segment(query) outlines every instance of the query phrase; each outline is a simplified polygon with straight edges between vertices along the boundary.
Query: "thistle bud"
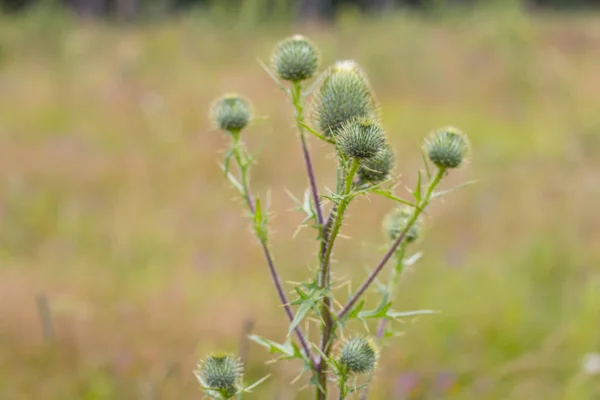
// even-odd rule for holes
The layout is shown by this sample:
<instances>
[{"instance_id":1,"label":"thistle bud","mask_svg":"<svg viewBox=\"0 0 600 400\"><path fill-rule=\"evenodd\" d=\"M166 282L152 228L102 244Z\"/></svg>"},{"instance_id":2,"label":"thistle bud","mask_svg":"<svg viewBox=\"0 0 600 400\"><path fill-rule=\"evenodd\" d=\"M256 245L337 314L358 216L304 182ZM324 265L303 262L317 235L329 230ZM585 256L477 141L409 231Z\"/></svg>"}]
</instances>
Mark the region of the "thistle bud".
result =
<instances>
[{"instance_id":1,"label":"thistle bud","mask_svg":"<svg viewBox=\"0 0 600 400\"><path fill-rule=\"evenodd\" d=\"M384 181L388 177L395 165L395 155L391 147L387 144L385 144L382 150L374 157L363 162L359 168L357 173L361 182L375 184Z\"/></svg>"},{"instance_id":2,"label":"thistle bud","mask_svg":"<svg viewBox=\"0 0 600 400\"><path fill-rule=\"evenodd\" d=\"M470 148L469 142L467 137L464 133L457 129L452 127L447 127L433 132L425 142L425 149L430 160L439 168L457 168L465 161L468 156Z\"/></svg>"},{"instance_id":3,"label":"thistle bud","mask_svg":"<svg viewBox=\"0 0 600 400\"><path fill-rule=\"evenodd\" d=\"M337 144L341 152L352 158L362 160L366 160L374 158L384 149L385 143L385 137L384 132L380 125L370 119L360 118L356 118L344 123L341 130L337 136Z\"/></svg>"},{"instance_id":4,"label":"thistle bud","mask_svg":"<svg viewBox=\"0 0 600 400\"><path fill-rule=\"evenodd\" d=\"M412 210L404 207L405 208L395 208L384 217L383 225L386 236L393 241L397 239L404 231L412 216ZM420 222L418 219L411 227L406 234L405 239L407 243L413 242L418 238L420 231Z\"/></svg>"},{"instance_id":5,"label":"thistle bud","mask_svg":"<svg viewBox=\"0 0 600 400\"><path fill-rule=\"evenodd\" d=\"M361 337L355 337L348 340L342 344L339 357L339 363L351 373L362 374L371 372L375 369L378 357L378 351L376 345L372 340Z\"/></svg>"},{"instance_id":6,"label":"thistle bud","mask_svg":"<svg viewBox=\"0 0 600 400\"><path fill-rule=\"evenodd\" d=\"M200 363L196 372L196 376L204 388L212 393L217 394L226 399L231 398L240 390L243 372L243 366L239 360L229 355L219 356L210 355Z\"/></svg>"},{"instance_id":7,"label":"thistle bud","mask_svg":"<svg viewBox=\"0 0 600 400\"><path fill-rule=\"evenodd\" d=\"M377 113L376 101L366 76L357 64L352 61L342 61L335 64L328 70L316 94L313 113L320 131L327 137L335 137L344 122L359 117L375 117Z\"/></svg>"},{"instance_id":8,"label":"thistle bud","mask_svg":"<svg viewBox=\"0 0 600 400\"><path fill-rule=\"evenodd\" d=\"M299 34L285 39L278 43L272 55L271 63L273 67L280 79L288 81L297 82L313 77L318 67L319 57L316 47L307 39Z\"/></svg>"},{"instance_id":9,"label":"thistle bud","mask_svg":"<svg viewBox=\"0 0 600 400\"><path fill-rule=\"evenodd\" d=\"M221 130L230 131L239 131L247 125L252 116L251 111L251 107L248 101L238 95L234 94L232 95L227 95L216 101L211 110L211 117L216 126Z\"/></svg>"}]
</instances>

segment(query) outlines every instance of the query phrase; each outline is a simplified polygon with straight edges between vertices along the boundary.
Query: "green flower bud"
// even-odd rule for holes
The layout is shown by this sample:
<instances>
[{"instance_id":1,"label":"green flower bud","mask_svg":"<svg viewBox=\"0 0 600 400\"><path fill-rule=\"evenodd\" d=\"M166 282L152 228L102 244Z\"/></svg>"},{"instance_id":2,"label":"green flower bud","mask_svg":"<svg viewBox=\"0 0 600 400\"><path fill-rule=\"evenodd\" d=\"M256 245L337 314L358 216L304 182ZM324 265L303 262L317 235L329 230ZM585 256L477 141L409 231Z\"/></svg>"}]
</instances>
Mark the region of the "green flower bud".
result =
<instances>
[{"instance_id":1,"label":"green flower bud","mask_svg":"<svg viewBox=\"0 0 600 400\"><path fill-rule=\"evenodd\" d=\"M297 82L313 77L317 69L319 61L319 56L316 47L307 39L299 34L285 39L278 43L272 55L272 65L280 79L288 81Z\"/></svg>"},{"instance_id":2,"label":"green flower bud","mask_svg":"<svg viewBox=\"0 0 600 400\"><path fill-rule=\"evenodd\" d=\"M357 173L361 182L375 184L383 181L388 178L389 175L395 165L395 155L391 147L387 144L385 144L382 150L374 157L363 162L359 168Z\"/></svg>"},{"instance_id":3,"label":"green flower bud","mask_svg":"<svg viewBox=\"0 0 600 400\"><path fill-rule=\"evenodd\" d=\"M362 374L371 372L375 369L378 357L378 351L374 342L370 339L359 337L354 337L343 343L341 349L339 357L339 363L351 373Z\"/></svg>"},{"instance_id":4,"label":"green flower bud","mask_svg":"<svg viewBox=\"0 0 600 400\"><path fill-rule=\"evenodd\" d=\"M227 131L239 131L245 127L252 118L251 107L249 102L240 96L235 94L227 95L215 102L211 110L211 117L213 121L219 129Z\"/></svg>"},{"instance_id":5,"label":"green flower bud","mask_svg":"<svg viewBox=\"0 0 600 400\"><path fill-rule=\"evenodd\" d=\"M320 130L326 137L335 137L344 122L359 117L375 117L377 113L376 102L371 88L366 76L357 64L352 61L341 61L329 68L315 96L313 115Z\"/></svg>"},{"instance_id":6,"label":"green flower bud","mask_svg":"<svg viewBox=\"0 0 600 400\"><path fill-rule=\"evenodd\" d=\"M379 124L370 119L360 118L356 118L344 123L341 130L336 138L338 146L341 152L352 158L363 160L371 159L375 157L384 149L385 143L385 137L384 132Z\"/></svg>"},{"instance_id":7,"label":"green flower bud","mask_svg":"<svg viewBox=\"0 0 600 400\"><path fill-rule=\"evenodd\" d=\"M385 216L383 223L383 225L386 236L393 241L397 239L404 231L413 214L413 210L405 207L394 208L394 209ZM409 243L413 242L418 238L420 231L420 220L418 219L408 231L405 237L406 242Z\"/></svg>"},{"instance_id":8,"label":"green flower bud","mask_svg":"<svg viewBox=\"0 0 600 400\"><path fill-rule=\"evenodd\" d=\"M458 129L451 127L447 127L433 132L425 142L425 149L430 160L439 168L457 168L465 161L468 156L470 149L469 141L466 135Z\"/></svg>"},{"instance_id":9,"label":"green flower bud","mask_svg":"<svg viewBox=\"0 0 600 400\"><path fill-rule=\"evenodd\" d=\"M208 390L227 399L232 397L240 390L243 372L243 367L240 360L228 355L220 356L210 355L198 365L198 369L196 375L202 386Z\"/></svg>"}]
</instances>

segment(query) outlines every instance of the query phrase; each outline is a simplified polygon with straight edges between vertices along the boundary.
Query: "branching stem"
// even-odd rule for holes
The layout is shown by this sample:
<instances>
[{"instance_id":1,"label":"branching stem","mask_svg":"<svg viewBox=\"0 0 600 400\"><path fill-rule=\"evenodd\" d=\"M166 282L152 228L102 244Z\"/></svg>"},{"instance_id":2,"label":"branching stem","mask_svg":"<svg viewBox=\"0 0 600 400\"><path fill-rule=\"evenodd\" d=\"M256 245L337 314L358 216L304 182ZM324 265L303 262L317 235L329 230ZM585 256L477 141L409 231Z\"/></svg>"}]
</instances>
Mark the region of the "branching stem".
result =
<instances>
[{"instance_id":1,"label":"branching stem","mask_svg":"<svg viewBox=\"0 0 600 400\"><path fill-rule=\"evenodd\" d=\"M435 188L439 183L445 174L446 169L440 168L434 178L429 184L426 194L418 203L418 207L414 208L413 213L401 235L396 239L375 268L343 308L338 314L336 318L341 319L349 312L375 279L403 241L409 231L417 220L419 216L429 203Z\"/></svg>"},{"instance_id":2,"label":"branching stem","mask_svg":"<svg viewBox=\"0 0 600 400\"><path fill-rule=\"evenodd\" d=\"M247 204L250 211L254 216L256 210L256 205L250 190L248 176L249 163L243 152L239 138L239 132L231 132L233 140L232 149L234 158L239 167L244 200ZM265 238L258 235L268 267L278 295L290 322L294 321L294 314L290 306L278 273L275 267L272 255ZM294 329L301 346L310 362L316 370L316 362L310 350L307 339L299 326Z\"/></svg>"}]
</instances>

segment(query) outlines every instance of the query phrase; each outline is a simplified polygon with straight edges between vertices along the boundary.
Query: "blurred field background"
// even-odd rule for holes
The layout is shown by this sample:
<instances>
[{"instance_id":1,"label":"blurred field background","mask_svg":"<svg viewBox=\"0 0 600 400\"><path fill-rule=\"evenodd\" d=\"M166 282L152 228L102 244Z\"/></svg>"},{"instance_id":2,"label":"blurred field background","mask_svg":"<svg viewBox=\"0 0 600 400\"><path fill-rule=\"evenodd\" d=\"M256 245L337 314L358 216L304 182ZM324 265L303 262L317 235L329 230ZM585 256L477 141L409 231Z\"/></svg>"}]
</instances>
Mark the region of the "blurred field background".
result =
<instances>
[{"instance_id":1,"label":"blurred field background","mask_svg":"<svg viewBox=\"0 0 600 400\"><path fill-rule=\"evenodd\" d=\"M287 34L302 33L313 39L322 51L325 66L338 59L356 59L370 76L382 107L383 121L398 157L404 184L412 186L421 161L418 145L431 129L450 124L465 130L472 139L474 156L467 168L452 173L445 187L472 178L481 182L455 193L429 209L424 238L412 248L425 252L422 260L405 275L395 309L437 309L443 313L406 322L405 335L392 341L385 350L372 398L380 399L600 400L600 377L591 360L600 346L600 12L529 13L518 7L506 6L428 13L401 11L374 18L346 8L333 21L317 23L231 19L217 9L131 24L97 20L80 20L66 12L44 7L0 17L0 399L183 399L202 398L192 371L200 357L216 349L237 352L245 320L254 320L254 332L283 342L288 326L240 204L218 168L226 139L211 127L206 114L212 100L223 92L238 91L253 99L259 117L245 135L259 162L253 173L254 190L263 194L270 188L273 202L273 250L282 275L288 281L307 278L314 253L311 231L291 237L303 216L293 210L285 188L300 196L307 184L289 105L257 63L257 57L267 61L274 43ZM375 197L354 202L344 233L355 240L339 243L334 271L358 285L385 249L379 221L393 204ZM248 380L275 373L250 399L310 399L309 393L289 384L298 366L264 365L270 356L257 346L249 344ZM330 147L311 142L320 185L332 187L335 173ZM48 305L52 330L45 334L38 304Z\"/></svg>"}]
</instances>

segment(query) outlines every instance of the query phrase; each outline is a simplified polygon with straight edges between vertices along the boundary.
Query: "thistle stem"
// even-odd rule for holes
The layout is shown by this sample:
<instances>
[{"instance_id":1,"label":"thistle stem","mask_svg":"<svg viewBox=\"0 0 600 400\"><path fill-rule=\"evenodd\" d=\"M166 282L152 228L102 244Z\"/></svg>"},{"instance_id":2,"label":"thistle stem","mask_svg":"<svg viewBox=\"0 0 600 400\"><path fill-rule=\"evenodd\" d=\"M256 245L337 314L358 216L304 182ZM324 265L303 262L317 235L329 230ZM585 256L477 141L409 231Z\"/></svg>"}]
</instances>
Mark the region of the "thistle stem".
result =
<instances>
[{"instance_id":1,"label":"thistle stem","mask_svg":"<svg viewBox=\"0 0 600 400\"><path fill-rule=\"evenodd\" d=\"M351 193L353 185L353 179L360 165L359 160L353 159L349 170L345 177L344 182L342 197L340 201L337 205L332 227L325 242L325 251L323 254L319 281L324 287L329 284L330 278L330 262L333 246L338 235L341 227L345 212L352 198ZM323 323L321 341L321 351L325 356L329 356L332 342L331 337L334 331L334 319L331 313L331 301L330 296L324 296L321 308L321 316ZM322 389L317 391L317 399L323 400L327 398L327 372L328 366L326 360L321 356L319 360L318 369L319 382Z\"/></svg>"},{"instance_id":2,"label":"thistle stem","mask_svg":"<svg viewBox=\"0 0 600 400\"><path fill-rule=\"evenodd\" d=\"M417 220L419 216L429 203L434 190L441 180L446 172L446 168L439 168L437 173L433 180L430 183L424 198L418 202L417 207L414 208L413 213L405 228L399 237L396 239L375 268L343 308L337 315L337 319L342 319L352 308L358 300L365 292L395 252L400 245L404 240L407 234Z\"/></svg>"},{"instance_id":3,"label":"thistle stem","mask_svg":"<svg viewBox=\"0 0 600 400\"><path fill-rule=\"evenodd\" d=\"M339 377L339 395L338 400L345 400L347 396L348 389L347 385L348 377L348 373L347 371L343 371L343 372Z\"/></svg>"},{"instance_id":4,"label":"thistle stem","mask_svg":"<svg viewBox=\"0 0 600 400\"><path fill-rule=\"evenodd\" d=\"M316 181L304 128L303 124L305 123L304 112L304 108L302 102L302 87L300 82L293 82L291 93L292 100L295 110L295 116L303 152L304 161L305 163L315 209L317 224L322 236L323 224L324 221Z\"/></svg>"},{"instance_id":5,"label":"thistle stem","mask_svg":"<svg viewBox=\"0 0 600 400\"><path fill-rule=\"evenodd\" d=\"M242 182L243 197L246 202L251 213L254 215L256 211L256 207L254 199L250 191L248 176L249 163L244 154L239 139L239 132L231 132L233 140L233 155L239 168ZM265 258L267 262L270 273L277 292L286 314L291 323L294 319L294 314L290 306L278 273L275 267L272 255L269 249L268 244L265 238L258 235ZM316 371L316 361L311 352L306 337L299 326L294 329L301 346L312 365Z\"/></svg>"},{"instance_id":6,"label":"thistle stem","mask_svg":"<svg viewBox=\"0 0 600 400\"><path fill-rule=\"evenodd\" d=\"M396 261L396 265L392 272L392 275L387 287L388 301L392 301L394 298L395 290L399 284L400 276L404 268L404 258L407 242L403 242L395 253ZM385 317L380 320L377 331L376 338L378 341L382 340L385 334L385 329L388 321L389 320ZM373 376L370 376L369 383L363 390L360 398L362 400L367 400L369 389Z\"/></svg>"}]
</instances>

